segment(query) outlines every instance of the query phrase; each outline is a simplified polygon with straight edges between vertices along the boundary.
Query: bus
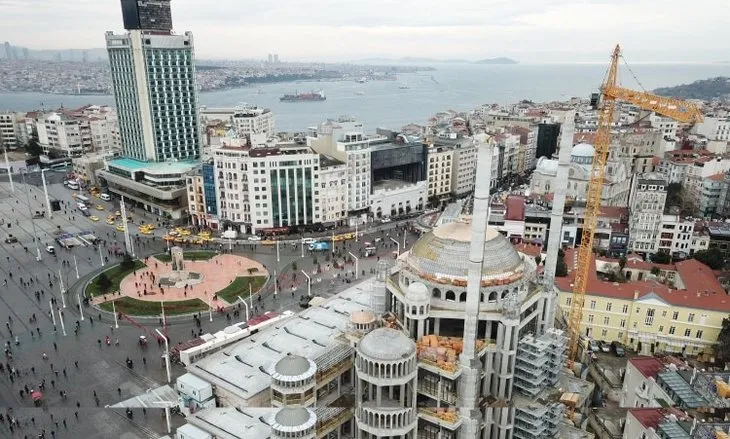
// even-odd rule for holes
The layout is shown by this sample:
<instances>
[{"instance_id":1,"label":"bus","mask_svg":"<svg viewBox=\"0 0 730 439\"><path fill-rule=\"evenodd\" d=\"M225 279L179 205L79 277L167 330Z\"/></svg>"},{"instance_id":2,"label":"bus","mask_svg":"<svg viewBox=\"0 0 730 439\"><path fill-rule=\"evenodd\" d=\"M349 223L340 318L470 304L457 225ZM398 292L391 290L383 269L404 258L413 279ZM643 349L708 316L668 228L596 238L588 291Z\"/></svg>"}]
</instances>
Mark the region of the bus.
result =
<instances>
[{"instance_id":1,"label":"bus","mask_svg":"<svg viewBox=\"0 0 730 439\"><path fill-rule=\"evenodd\" d=\"M89 202L89 198L83 195L76 195L75 198L79 203L88 204Z\"/></svg>"},{"instance_id":2,"label":"bus","mask_svg":"<svg viewBox=\"0 0 730 439\"><path fill-rule=\"evenodd\" d=\"M77 180L68 180L67 185L68 188L72 190L78 190L79 188L79 184Z\"/></svg>"}]
</instances>

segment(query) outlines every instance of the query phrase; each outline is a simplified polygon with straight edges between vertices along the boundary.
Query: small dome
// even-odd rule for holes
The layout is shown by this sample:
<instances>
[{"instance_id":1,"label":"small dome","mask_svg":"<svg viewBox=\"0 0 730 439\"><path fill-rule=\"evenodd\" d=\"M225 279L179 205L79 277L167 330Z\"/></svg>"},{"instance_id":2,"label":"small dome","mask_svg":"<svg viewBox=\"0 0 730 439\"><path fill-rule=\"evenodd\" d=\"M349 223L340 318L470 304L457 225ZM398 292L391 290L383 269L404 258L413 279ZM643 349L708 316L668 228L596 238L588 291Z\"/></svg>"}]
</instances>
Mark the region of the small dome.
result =
<instances>
[{"instance_id":1,"label":"small dome","mask_svg":"<svg viewBox=\"0 0 730 439\"><path fill-rule=\"evenodd\" d=\"M428 288L423 283L419 282L412 282L408 287L406 293L406 301L410 303L426 303L430 301L430 294Z\"/></svg>"},{"instance_id":2,"label":"small dome","mask_svg":"<svg viewBox=\"0 0 730 439\"><path fill-rule=\"evenodd\" d=\"M351 314L350 319L352 323L357 324L368 324L372 323L376 320L376 316L373 312L365 310L357 311Z\"/></svg>"},{"instance_id":3,"label":"small dome","mask_svg":"<svg viewBox=\"0 0 730 439\"><path fill-rule=\"evenodd\" d=\"M288 431L303 430L312 426L316 423L316 414L305 408L299 407L297 408L283 408L277 412L274 418L274 429L282 431L283 430Z\"/></svg>"},{"instance_id":4,"label":"small dome","mask_svg":"<svg viewBox=\"0 0 730 439\"><path fill-rule=\"evenodd\" d=\"M316 369L316 365L310 360L304 357L290 354L280 359L275 365L273 371L275 376L273 377L280 379L290 377L298 377L304 375L309 375L313 368Z\"/></svg>"},{"instance_id":5,"label":"small dome","mask_svg":"<svg viewBox=\"0 0 730 439\"><path fill-rule=\"evenodd\" d=\"M551 175L556 175L558 167L558 161L550 159L546 157L541 157L538 161L536 171L546 174Z\"/></svg>"},{"instance_id":6,"label":"small dome","mask_svg":"<svg viewBox=\"0 0 730 439\"><path fill-rule=\"evenodd\" d=\"M585 143L579 143L573 147L571 152L571 156L576 157L593 157L595 153L595 149L592 145Z\"/></svg>"},{"instance_id":7,"label":"small dome","mask_svg":"<svg viewBox=\"0 0 730 439\"><path fill-rule=\"evenodd\" d=\"M402 332L388 327L383 327L375 330L367 334L361 341L358 346L358 351L363 355L375 360L392 361L404 359L415 354L415 343Z\"/></svg>"}]
</instances>

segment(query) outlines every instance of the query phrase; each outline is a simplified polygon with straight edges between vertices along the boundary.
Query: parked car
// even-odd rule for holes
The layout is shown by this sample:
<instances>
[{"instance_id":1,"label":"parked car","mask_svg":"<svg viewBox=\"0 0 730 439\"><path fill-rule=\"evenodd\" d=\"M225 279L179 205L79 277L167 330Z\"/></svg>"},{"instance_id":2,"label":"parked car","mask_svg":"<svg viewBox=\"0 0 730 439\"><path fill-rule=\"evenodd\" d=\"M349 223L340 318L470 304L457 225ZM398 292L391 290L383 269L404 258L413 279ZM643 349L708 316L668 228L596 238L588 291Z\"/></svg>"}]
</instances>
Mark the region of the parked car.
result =
<instances>
[{"instance_id":1,"label":"parked car","mask_svg":"<svg viewBox=\"0 0 730 439\"><path fill-rule=\"evenodd\" d=\"M598 342L595 340L589 340L588 345L589 343L589 348L591 352L596 353L600 351L600 348Z\"/></svg>"},{"instance_id":2,"label":"parked car","mask_svg":"<svg viewBox=\"0 0 730 439\"><path fill-rule=\"evenodd\" d=\"M302 244L308 245L309 244L313 244L318 241L314 238L310 238L312 237L308 238L303 238L302 240Z\"/></svg>"},{"instance_id":3,"label":"parked car","mask_svg":"<svg viewBox=\"0 0 730 439\"><path fill-rule=\"evenodd\" d=\"M611 348L615 355L619 357L624 357L625 355L625 350L621 343L615 341L611 343Z\"/></svg>"},{"instance_id":4,"label":"parked car","mask_svg":"<svg viewBox=\"0 0 730 439\"><path fill-rule=\"evenodd\" d=\"M11 235L10 235L3 241L7 244L13 244L18 242L18 240L15 236Z\"/></svg>"},{"instance_id":5,"label":"parked car","mask_svg":"<svg viewBox=\"0 0 730 439\"><path fill-rule=\"evenodd\" d=\"M381 223L387 223L391 222L391 218L387 217L381 219Z\"/></svg>"},{"instance_id":6,"label":"parked car","mask_svg":"<svg viewBox=\"0 0 730 439\"><path fill-rule=\"evenodd\" d=\"M50 245L47 245L46 247L46 251L50 254L55 254L55 247Z\"/></svg>"},{"instance_id":7,"label":"parked car","mask_svg":"<svg viewBox=\"0 0 730 439\"><path fill-rule=\"evenodd\" d=\"M607 342L603 340L599 342L599 344L601 352L606 353L610 353L611 351L611 345Z\"/></svg>"},{"instance_id":8,"label":"parked car","mask_svg":"<svg viewBox=\"0 0 730 439\"><path fill-rule=\"evenodd\" d=\"M256 235L254 235L247 238L249 239L247 240L252 241L261 241L261 237Z\"/></svg>"}]
</instances>

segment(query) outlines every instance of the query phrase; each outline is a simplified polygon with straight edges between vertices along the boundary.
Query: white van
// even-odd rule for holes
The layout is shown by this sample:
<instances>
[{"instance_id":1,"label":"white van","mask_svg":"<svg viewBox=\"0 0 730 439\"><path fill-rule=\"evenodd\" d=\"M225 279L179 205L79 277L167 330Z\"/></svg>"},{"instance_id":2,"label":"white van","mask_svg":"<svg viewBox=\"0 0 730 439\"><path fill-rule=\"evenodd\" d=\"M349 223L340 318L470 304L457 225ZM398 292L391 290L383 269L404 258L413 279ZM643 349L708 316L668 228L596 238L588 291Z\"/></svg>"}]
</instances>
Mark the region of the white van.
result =
<instances>
[{"instance_id":1,"label":"white van","mask_svg":"<svg viewBox=\"0 0 730 439\"><path fill-rule=\"evenodd\" d=\"M109 201L111 200L111 196L107 193L102 193L99 198L105 201Z\"/></svg>"}]
</instances>

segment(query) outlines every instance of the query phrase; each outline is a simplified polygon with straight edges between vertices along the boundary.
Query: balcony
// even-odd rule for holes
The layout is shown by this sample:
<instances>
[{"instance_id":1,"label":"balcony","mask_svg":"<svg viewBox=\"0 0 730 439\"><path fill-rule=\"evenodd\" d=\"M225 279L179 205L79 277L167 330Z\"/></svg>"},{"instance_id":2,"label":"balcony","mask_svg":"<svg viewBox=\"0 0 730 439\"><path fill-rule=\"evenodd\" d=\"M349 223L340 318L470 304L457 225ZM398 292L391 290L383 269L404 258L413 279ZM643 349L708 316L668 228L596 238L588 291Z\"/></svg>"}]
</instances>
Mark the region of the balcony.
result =
<instances>
[{"instance_id":1,"label":"balcony","mask_svg":"<svg viewBox=\"0 0 730 439\"><path fill-rule=\"evenodd\" d=\"M425 408L418 408L418 417L424 420L450 430L457 430L462 424L463 420L454 409L447 409Z\"/></svg>"}]
</instances>

